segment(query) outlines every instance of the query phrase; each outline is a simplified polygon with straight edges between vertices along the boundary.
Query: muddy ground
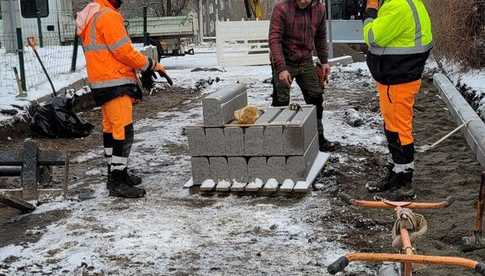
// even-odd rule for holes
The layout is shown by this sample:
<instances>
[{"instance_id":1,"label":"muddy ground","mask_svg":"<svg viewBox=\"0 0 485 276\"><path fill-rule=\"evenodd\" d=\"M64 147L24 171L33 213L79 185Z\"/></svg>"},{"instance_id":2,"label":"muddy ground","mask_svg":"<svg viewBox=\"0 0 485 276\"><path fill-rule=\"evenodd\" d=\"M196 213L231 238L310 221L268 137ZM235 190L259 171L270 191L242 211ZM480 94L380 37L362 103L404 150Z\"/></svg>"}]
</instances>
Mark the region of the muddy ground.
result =
<instances>
[{"instance_id":1,"label":"muddy ground","mask_svg":"<svg viewBox=\"0 0 485 276\"><path fill-rule=\"evenodd\" d=\"M426 216L429 226L429 232L415 244L419 254L458 256L481 260L485 257L485 250L480 250L465 254L459 249L462 236L469 235L474 224L474 206L480 183L480 165L471 158L472 154L462 135L455 135L436 148L428 152L416 154L416 168L415 185L418 195L418 200L427 201L440 201L451 195L456 200L450 208L419 212ZM341 199L348 195L352 198L370 198L364 186L367 181L383 178L385 172L382 168L386 162L387 156L370 152L364 148L354 147L344 147L341 154L352 162L336 162L330 163L324 174L336 176L336 187L324 188L335 195L333 203L336 212L329 217L322 219L323 227L337 223L349 225L350 231L337 239L362 252L393 252L390 243L390 232L393 221L391 210L367 210L360 208L347 206ZM415 138L418 145L433 143L456 127L446 108L446 104L441 100L436 89L432 84L430 78L424 81L422 90L417 99L415 109ZM475 275L462 269L442 267L426 267L417 269L416 275ZM365 109L376 110L374 106L369 106L369 101L377 101L376 95L369 91L361 95L350 99L357 110ZM338 97L340 91L331 91L333 96Z\"/></svg>"},{"instance_id":2,"label":"muddy ground","mask_svg":"<svg viewBox=\"0 0 485 276\"><path fill-rule=\"evenodd\" d=\"M291 219L302 220L312 228L313 236L305 238L309 250L323 250L318 244L326 242L339 242L355 251L370 252L394 252L390 245L393 212L389 210L380 211L349 207L342 199L345 195L354 198L371 198L364 188L365 182L382 178L384 174L383 165L388 157L384 154L368 150L363 146L345 146L333 155L321 177L316 181L320 188L305 199L280 197L250 197L241 205L254 206L260 204L270 204L283 209L291 206L298 211L290 214ZM472 155L462 135L456 135L428 153L417 153L416 188L419 200L434 201L453 195L457 201L447 209L422 211L429 223L429 232L417 243L416 248L420 254L446 255L468 257L478 260L485 258L485 250L464 254L458 248L462 236L469 234L474 222L474 212L473 205L478 193L480 166L471 159ZM277 259L265 259L265 251L280 251L281 257L293 253L284 251L286 247L280 244L281 236L289 235L284 229L276 230L271 227L267 229L256 228L244 235L255 236L259 240L275 241L275 245L256 246L253 238L246 244L210 244L204 245L222 260L226 246L233 247L229 257L224 258L224 263L205 267L208 261L202 259L198 252L188 252L170 259L168 274L179 275L230 275L307 275L324 274L325 266L318 260L311 260L303 265L299 264L292 268ZM19 217L17 212L8 208L0 208L0 248L9 245L24 245L39 240L44 228L70 215L70 211L62 209ZM418 97L415 110L415 131L417 144L432 143L451 130L456 127L439 96L428 78L424 83L422 91ZM188 108L198 101L200 94L193 90L175 89L148 98L136 108L135 121L144 118L155 118L159 111L179 111ZM343 105L350 106L363 113L378 113L376 93L370 88L359 90L345 90L334 87L325 92L327 110L339 110ZM68 150L74 156L95 150L100 145L99 110L82 113L84 118L96 125L96 129L91 136L73 141L62 139L53 140L35 139L43 149ZM78 196L80 192L88 193L93 189L91 183L103 181L105 175L94 175L86 177L86 171L102 165L101 157L72 165L71 178L74 184L71 196ZM212 211L222 211L216 202L222 200L220 196L188 198L183 199L176 197L166 199L164 206L174 206L189 209L208 208ZM418 268L416 275L473 275L463 269L442 267ZM20 132L7 131L0 136L0 150L19 147L26 135ZM355 270L347 275L374 275L376 266L371 265ZM187 149L179 144L166 149L173 156L185 155ZM111 271L121 273L127 264L122 257L110 256L120 269ZM127 212L127 207L118 200L113 200L112 209ZM11 179L2 179L0 187L13 187L19 184ZM0 267L7 269L16 259L7 259ZM376 129L382 126L376 121L367 121ZM100 226L92 231L110 231ZM258 251L253 254L247 251L254 246ZM142 173L150 175L150 171L141 167ZM153 266L141 262L138 266ZM61 270L54 270L53 274L61 274ZM309 256L320 255L309 252ZM19 273L32 270L18 270Z\"/></svg>"},{"instance_id":3,"label":"muddy ground","mask_svg":"<svg viewBox=\"0 0 485 276\"><path fill-rule=\"evenodd\" d=\"M0 129L0 151L7 150L21 149L25 138L31 138L36 142L41 150L51 150L69 153L72 159L98 147L102 142L101 112L99 108L95 108L80 113L80 117L95 126L90 136L77 139L54 139L40 138L28 128L27 124L21 123ZM0 247L15 243L36 241L40 236L34 232L28 230L34 228L42 228L57 220L64 218L69 215L66 210L54 210L46 214L26 216L12 224L8 222L20 213L16 209L6 208L0 202L0 223L2 231L0 231ZM162 111L183 109L190 102L196 100L200 97L200 91L178 87L172 88L163 87L152 94L144 97L143 103L135 106L134 118L135 122L143 118L151 118ZM93 167L93 163L78 162L70 166L70 181L74 183L85 177L85 172ZM62 188L63 169L55 166L52 170L52 181L44 184L38 188ZM89 188L90 180L69 190L69 197L77 198L82 192L83 196L89 197L93 191ZM0 189L22 187L18 177L0 178ZM84 96L77 107L93 105L92 101Z\"/></svg>"}]
</instances>

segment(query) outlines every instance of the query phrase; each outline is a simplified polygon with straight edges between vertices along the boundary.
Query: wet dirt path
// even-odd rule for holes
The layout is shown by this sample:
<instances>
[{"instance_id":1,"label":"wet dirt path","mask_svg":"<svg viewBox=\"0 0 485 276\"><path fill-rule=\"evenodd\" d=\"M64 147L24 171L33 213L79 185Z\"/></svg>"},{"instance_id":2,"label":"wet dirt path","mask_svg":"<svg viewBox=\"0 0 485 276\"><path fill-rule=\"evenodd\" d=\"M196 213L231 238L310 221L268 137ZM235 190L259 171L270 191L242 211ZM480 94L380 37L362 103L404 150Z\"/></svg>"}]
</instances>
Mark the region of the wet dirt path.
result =
<instances>
[{"instance_id":1,"label":"wet dirt path","mask_svg":"<svg viewBox=\"0 0 485 276\"><path fill-rule=\"evenodd\" d=\"M415 185L418 195L418 200L427 201L440 201L451 195L457 200L447 209L420 211L428 220L428 233L415 244L418 254L467 257L480 261L485 258L485 249L465 254L459 249L462 236L470 235L474 222L474 203L477 197L480 183L480 165L472 159L472 154L461 132L447 140L436 148L425 153L416 153L416 166ZM388 157L381 153L369 152L365 147L351 146L343 149L339 157L351 162L332 162L326 173L336 177L336 186L330 190L337 198L331 204L339 211L322 221L323 227L337 223L348 225L348 233L336 239L363 252L395 252L391 247L391 230L393 222L393 212L389 210L369 210L348 206L340 199L348 196L352 198L371 199L364 186L370 180L382 179L385 173L382 168ZM446 108L446 104L440 98L430 79L426 79L417 99L415 109L415 136L417 145L430 144L436 141L456 127ZM417 267L415 275L476 275L462 268L435 267ZM372 111L373 107L369 107L370 100L377 103L377 95L371 89L354 96L347 94L347 98L352 101L355 109ZM329 99L339 98L343 91L330 91Z\"/></svg>"}]
</instances>

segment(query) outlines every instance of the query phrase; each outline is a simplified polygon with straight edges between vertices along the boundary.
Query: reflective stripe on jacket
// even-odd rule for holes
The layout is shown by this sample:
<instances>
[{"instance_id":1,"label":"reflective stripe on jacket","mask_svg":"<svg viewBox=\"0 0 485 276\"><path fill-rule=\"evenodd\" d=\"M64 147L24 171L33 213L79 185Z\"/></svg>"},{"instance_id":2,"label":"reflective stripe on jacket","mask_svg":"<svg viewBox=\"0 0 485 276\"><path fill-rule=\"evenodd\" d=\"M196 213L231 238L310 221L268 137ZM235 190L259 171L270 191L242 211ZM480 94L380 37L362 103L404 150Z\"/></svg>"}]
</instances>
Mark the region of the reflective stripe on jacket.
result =
<instances>
[{"instance_id":1,"label":"reflective stripe on jacket","mask_svg":"<svg viewBox=\"0 0 485 276\"><path fill-rule=\"evenodd\" d=\"M96 0L79 13L85 15L81 23L78 22L78 30L83 46L87 67L88 81L92 89L98 89L114 87L130 84L136 84L136 79L134 69L146 70L150 62L146 57L134 48L129 37L124 25L124 19L121 14L114 9L107 0Z\"/></svg>"},{"instance_id":2,"label":"reflective stripe on jacket","mask_svg":"<svg viewBox=\"0 0 485 276\"><path fill-rule=\"evenodd\" d=\"M364 23L364 39L369 47L369 51L367 57L367 63L374 78L379 82L383 84L395 84L404 83L420 79L423 71L426 60L432 47L432 30L430 17L422 0L385 0L383 4L378 11L377 18L367 17Z\"/></svg>"}]
</instances>

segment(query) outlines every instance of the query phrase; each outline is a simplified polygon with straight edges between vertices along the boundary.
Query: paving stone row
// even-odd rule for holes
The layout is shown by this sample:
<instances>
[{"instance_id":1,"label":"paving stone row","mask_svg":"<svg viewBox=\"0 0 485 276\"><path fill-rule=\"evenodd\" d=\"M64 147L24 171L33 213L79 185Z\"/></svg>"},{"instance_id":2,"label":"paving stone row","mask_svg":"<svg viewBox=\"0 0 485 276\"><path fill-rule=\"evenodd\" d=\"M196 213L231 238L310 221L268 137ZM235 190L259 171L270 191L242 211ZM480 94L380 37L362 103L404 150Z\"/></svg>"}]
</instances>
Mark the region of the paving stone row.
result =
<instances>
[{"instance_id":1,"label":"paving stone row","mask_svg":"<svg viewBox=\"0 0 485 276\"><path fill-rule=\"evenodd\" d=\"M303 155L317 132L315 107L311 106L305 107L302 110L297 112L289 110L285 108L268 108L262 109L264 113L256 122L254 126L244 127L216 127L194 126L186 127L185 132L188 138L189 144L189 152L191 156L280 156Z\"/></svg>"},{"instance_id":2,"label":"paving stone row","mask_svg":"<svg viewBox=\"0 0 485 276\"><path fill-rule=\"evenodd\" d=\"M205 179L212 179L217 183L221 181L237 182L244 183L253 182L258 178L265 182L271 178L275 178L280 184L286 179L291 179L295 181L304 181L318 153L318 138L314 135L314 139L304 155L300 156L260 156L246 157L238 156L216 157L191 157L192 168L193 184L200 185Z\"/></svg>"}]
</instances>

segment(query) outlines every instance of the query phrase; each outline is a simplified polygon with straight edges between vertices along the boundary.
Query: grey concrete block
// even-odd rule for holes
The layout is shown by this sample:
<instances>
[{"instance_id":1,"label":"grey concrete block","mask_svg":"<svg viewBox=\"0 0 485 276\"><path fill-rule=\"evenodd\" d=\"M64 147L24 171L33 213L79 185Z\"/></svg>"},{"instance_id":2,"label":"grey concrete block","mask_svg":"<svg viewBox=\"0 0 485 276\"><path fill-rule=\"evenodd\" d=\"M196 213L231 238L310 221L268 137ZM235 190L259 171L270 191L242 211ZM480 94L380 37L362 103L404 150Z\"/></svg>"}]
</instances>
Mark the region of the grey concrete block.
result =
<instances>
[{"instance_id":1,"label":"grey concrete block","mask_svg":"<svg viewBox=\"0 0 485 276\"><path fill-rule=\"evenodd\" d=\"M265 157L250 157L248 163L248 177L249 182L253 182L256 178L262 179L260 180L266 181L268 169L267 171L267 158Z\"/></svg>"},{"instance_id":2,"label":"grey concrete block","mask_svg":"<svg viewBox=\"0 0 485 276\"><path fill-rule=\"evenodd\" d=\"M249 127L244 129L244 151L245 155L254 156L259 156L263 155L264 141L264 127L262 126L255 126L253 127Z\"/></svg>"},{"instance_id":3,"label":"grey concrete block","mask_svg":"<svg viewBox=\"0 0 485 276\"><path fill-rule=\"evenodd\" d=\"M188 139L189 149L189 155L192 156L202 156L207 155L206 146L206 142L204 128L202 127L188 126L190 127L185 127L185 133Z\"/></svg>"},{"instance_id":4,"label":"grey concrete block","mask_svg":"<svg viewBox=\"0 0 485 276\"><path fill-rule=\"evenodd\" d=\"M247 105L247 101L246 84L239 84L235 85L230 85L220 88L219 90L203 99L202 103L203 109L204 126L220 127L232 120L234 111Z\"/></svg>"},{"instance_id":5,"label":"grey concrete block","mask_svg":"<svg viewBox=\"0 0 485 276\"><path fill-rule=\"evenodd\" d=\"M332 66L343 65L348 65L354 62L352 56L340 56L342 57L333 58L328 60L328 64Z\"/></svg>"},{"instance_id":6,"label":"grey concrete block","mask_svg":"<svg viewBox=\"0 0 485 276\"><path fill-rule=\"evenodd\" d=\"M259 178L257 178L250 182L249 182L245 188L245 191L250 192L255 192L261 189L263 186L265 182L263 182L263 180Z\"/></svg>"},{"instance_id":7,"label":"grey concrete block","mask_svg":"<svg viewBox=\"0 0 485 276\"><path fill-rule=\"evenodd\" d=\"M229 170L227 159L224 157L210 157L209 160L211 178L214 179L215 182L219 182L224 180L226 181L230 181Z\"/></svg>"},{"instance_id":8,"label":"grey concrete block","mask_svg":"<svg viewBox=\"0 0 485 276\"><path fill-rule=\"evenodd\" d=\"M224 138L225 154L228 156L240 156L244 155L244 133L243 128L237 127L228 127L224 128Z\"/></svg>"},{"instance_id":9,"label":"grey concrete block","mask_svg":"<svg viewBox=\"0 0 485 276\"><path fill-rule=\"evenodd\" d=\"M192 176L194 185L201 185L204 180L209 179L211 178L209 160L207 157L192 157L191 160L191 164Z\"/></svg>"},{"instance_id":10,"label":"grey concrete block","mask_svg":"<svg viewBox=\"0 0 485 276\"><path fill-rule=\"evenodd\" d=\"M263 150L262 154L270 156L271 155L283 155L284 153L284 140L283 131L284 127L282 126L266 126L264 129L264 133Z\"/></svg>"},{"instance_id":11,"label":"grey concrete block","mask_svg":"<svg viewBox=\"0 0 485 276\"><path fill-rule=\"evenodd\" d=\"M282 192L291 192L293 189L295 185L295 182L291 179L285 179L279 189Z\"/></svg>"},{"instance_id":12,"label":"grey concrete block","mask_svg":"<svg viewBox=\"0 0 485 276\"><path fill-rule=\"evenodd\" d=\"M229 174L231 182L247 183L248 181L248 165L245 157L229 157L228 160Z\"/></svg>"},{"instance_id":13,"label":"grey concrete block","mask_svg":"<svg viewBox=\"0 0 485 276\"><path fill-rule=\"evenodd\" d=\"M218 182L216 187L216 191L223 192L227 192L231 190L231 186L232 182L224 180Z\"/></svg>"},{"instance_id":14,"label":"grey concrete block","mask_svg":"<svg viewBox=\"0 0 485 276\"><path fill-rule=\"evenodd\" d=\"M224 128L205 128L205 137L206 145L205 143L206 155L209 156L224 156L226 155L224 143L225 143Z\"/></svg>"},{"instance_id":15,"label":"grey concrete block","mask_svg":"<svg viewBox=\"0 0 485 276\"><path fill-rule=\"evenodd\" d=\"M264 179L275 178L278 182L282 183L290 174L287 170L286 163L286 158L282 156L272 156L267 159L267 173Z\"/></svg>"},{"instance_id":16,"label":"grey concrete block","mask_svg":"<svg viewBox=\"0 0 485 276\"><path fill-rule=\"evenodd\" d=\"M279 184L278 180L275 179L275 178L272 178L268 179L262 189L265 192L276 192L278 190Z\"/></svg>"},{"instance_id":17,"label":"grey concrete block","mask_svg":"<svg viewBox=\"0 0 485 276\"><path fill-rule=\"evenodd\" d=\"M231 100L223 104L222 105L222 110L224 118L224 122L230 122L234 120L234 112L246 106L247 106L247 93L245 92L236 96Z\"/></svg>"},{"instance_id":18,"label":"grey concrete block","mask_svg":"<svg viewBox=\"0 0 485 276\"><path fill-rule=\"evenodd\" d=\"M265 124L271 122L278 114L282 112L285 107L270 107L268 108L264 108L263 111L262 115L256 120L255 124Z\"/></svg>"},{"instance_id":19,"label":"grey concrete block","mask_svg":"<svg viewBox=\"0 0 485 276\"><path fill-rule=\"evenodd\" d=\"M318 136L315 135L313 140L304 155L300 156L289 156L286 161L286 171L290 174L286 177L295 181L299 181L299 180L303 181L307 178L308 172L309 172L318 153Z\"/></svg>"},{"instance_id":20,"label":"grey concrete block","mask_svg":"<svg viewBox=\"0 0 485 276\"><path fill-rule=\"evenodd\" d=\"M312 106L306 106L294 116L285 130L284 145L284 151L285 155L303 155L312 141L314 137L317 133L317 125L316 108Z\"/></svg>"},{"instance_id":21,"label":"grey concrete block","mask_svg":"<svg viewBox=\"0 0 485 276\"><path fill-rule=\"evenodd\" d=\"M230 190L232 192L240 192L244 191L246 187L248 184L249 183L237 182L233 182L231 187Z\"/></svg>"},{"instance_id":22,"label":"grey concrete block","mask_svg":"<svg viewBox=\"0 0 485 276\"><path fill-rule=\"evenodd\" d=\"M263 144L264 144L263 154L268 155L284 155L284 125L294 116L295 112L285 108L280 110L269 122L271 124L281 124L279 125L274 125L266 126L264 132L264 140Z\"/></svg>"},{"instance_id":23,"label":"grey concrete block","mask_svg":"<svg viewBox=\"0 0 485 276\"><path fill-rule=\"evenodd\" d=\"M211 191L215 189L216 185L216 183L211 179L207 179L202 182L200 189L202 191Z\"/></svg>"},{"instance_id":24,"label":"grey concrete block","mask_svg":"<svg viewBox=\"0 0 485 276\"><path fill-rule=\"evenodd\" d=\"M305 193L310 191L312 183L310 182L302 181L298 181L295 185L293 189L293 192L296 193Z\"/></svg>"},{"instance_id":25,"label":"grey concrete block","mask_svg":"<svg viewBox=\"0 0 485 276\"><path fill-rule=\"evenodd\" d=\"M264 140L265 126L253 126L244 129L244 149L245 155L255 156L269 155L269 152L265 152ZM264 112L257 120L255 124L268 124L281 112L282 108L267 108Z\"/></svg>"}]
</instances>

